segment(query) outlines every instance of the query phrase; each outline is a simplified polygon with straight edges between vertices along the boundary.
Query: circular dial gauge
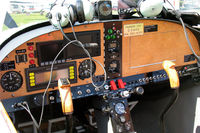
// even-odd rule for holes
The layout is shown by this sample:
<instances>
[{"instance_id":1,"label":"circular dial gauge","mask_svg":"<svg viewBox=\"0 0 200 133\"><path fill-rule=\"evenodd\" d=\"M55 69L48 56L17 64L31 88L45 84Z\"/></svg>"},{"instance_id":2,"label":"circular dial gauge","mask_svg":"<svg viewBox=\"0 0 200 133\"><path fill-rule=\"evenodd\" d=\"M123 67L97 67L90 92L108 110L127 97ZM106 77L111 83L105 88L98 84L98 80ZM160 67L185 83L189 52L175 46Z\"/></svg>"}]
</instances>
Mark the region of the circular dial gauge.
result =
<instances>
[{"instance_id":1,"label":"circular dial gauge","mask_svg":"<svg viewBox=\"0 0 200 133\"><path fill-rule=\"evenodd\" d=\"M91 62L88 58L88 60L84 60L84 61L80 63L79 68L79 78L83 80L86 78L89 78L90 77L90 73L91 69L89 68L91 68L91 64L90 63L92 62L92 74L94 74L96 70L96 66L94 62L92 60Z\"/></svg>"},{"instance_id":2,"label":"circular dial gauge","mask_svg":"<svg viewBox=\"0 0 200 133\"><path fill-rule=\"evenodd\" d=\"M1 85L4 90L11 92L18 90L22 85L23 81L21 74L15 71L9 71L11 72L7 72L2 76L1 81Z\"/></svg>"},{"instance_id":3,"label":"circular dial gauge","mask_svg":"<svg viewBox=\"0 0 200 133\"><path fill-rule=\"evenodd\" d=\"M111 53L118 52L119 51L118 48L119 50L118 45L116 42L112 42L114 43L109 43L108 46L108 51Z\"/></svg>"},{"instance_id":4,"label":"circular dial gauge","mask_svg":"<svg viewBox=\"0 0 200 133\"><path fill-rule=\"evenodd\" d=\"M111 73L115 73L119 72L119 68L120 70L119 66L120 68L119 63L117 60L114 60L110 62L108 67L108 71Z\"/></svg>"},{"instance_id":5,"label":"circular dial gauge","mask_svg":"<svg viewBox=\"0 0 200 133\"><path fill-rule=\"evenodd\" d=\"M112 11L112 8L110 4L106 2L104 2L100 4L99 7L99 11L101 15L106 16L110 15Z\"/></svg>"},{"instance_id":6,"label":"circular dial gauge","mask_svg":"<svg viewBox=\"0 0 200 133\"><path fill-rule=\"evenodd\" d=\"M125 113L125 107L123 103L117 103L115 106L115 112L120 115Z\"/></svg>"}]
</instances>

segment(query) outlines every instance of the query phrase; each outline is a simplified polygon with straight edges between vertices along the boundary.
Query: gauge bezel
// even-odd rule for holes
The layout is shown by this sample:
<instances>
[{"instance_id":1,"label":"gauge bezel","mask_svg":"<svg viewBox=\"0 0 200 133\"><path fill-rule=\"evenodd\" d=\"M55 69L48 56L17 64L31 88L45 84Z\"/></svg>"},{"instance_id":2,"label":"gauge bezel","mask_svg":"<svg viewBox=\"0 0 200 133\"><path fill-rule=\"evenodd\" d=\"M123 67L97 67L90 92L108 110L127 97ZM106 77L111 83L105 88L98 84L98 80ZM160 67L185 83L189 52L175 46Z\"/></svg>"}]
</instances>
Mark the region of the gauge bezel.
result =
<instances>
[{"instance_id":1,"label":"gauge bezel","mask_svg":"<svg viewBox=\"0 0 200 133\"><path fill-rule=\"evenodd\" d=\"M105 2L100 3L99 8L99 13L104 16L109 16L112 12L112 5L110 5L107 1ZM108 10L106 11L103 10L103 9L105 5ZM107 6L108 4L110 7L109 9Z\"/></svg>"},{"instance_id":2,"label":"gauge bezel","mask_svg":"<svg viewBox=\"0 0 200 133\"><path fill-rule=\"evenodd\" d=\"M84 72L86 69L90 69L90 63L90 59L87 59L85 60L80 63L78 70L79 72L79 78L82 80L87 79L85 78L90 78L92 76L89 76L91 75L87 76L81 73L85 73ZM93 75L96 71L96 63L95 65L94 61L92 61L92 73ZM83 67L85 62L89 63L88 65L89 67L87 68L85 68Z\"/></svg>"},{"instance_id":3,"label":"gauge bezel","mask_svg":"<svg viewBox=\"0 0 200 133\"><path fill-rule=\"evenodd\" d=\"M126 112L125 105L121 102L117 103L116 103L114 107L115 111L118 115L121 115L125 113ZM123 110L124 108L123 113L121 110L120 112L117 110L120 104L120 106L123 105Z\"/></svg>"},{"instance_id":4,"label":"gauge bezel","mask_svg":"<svg viewBox=\"0 0 200 133\"><path fill-rule=\"evenodd\" d=\"M4 73L1 78L1 83L0 81L2 89L8 92L14 92L20 89L23 83L23 78L21 74L19 73L21 72L13 71L9 71L5 73ZM5 88L5 87L2 82L3 82L2 79L4 76L10 73L14 73L13 72L17 74L18 77L20 77L20 81L21 81L18 87L16 88L18 89L12 89L12 90Z\"/></svg>"}]
</instances>

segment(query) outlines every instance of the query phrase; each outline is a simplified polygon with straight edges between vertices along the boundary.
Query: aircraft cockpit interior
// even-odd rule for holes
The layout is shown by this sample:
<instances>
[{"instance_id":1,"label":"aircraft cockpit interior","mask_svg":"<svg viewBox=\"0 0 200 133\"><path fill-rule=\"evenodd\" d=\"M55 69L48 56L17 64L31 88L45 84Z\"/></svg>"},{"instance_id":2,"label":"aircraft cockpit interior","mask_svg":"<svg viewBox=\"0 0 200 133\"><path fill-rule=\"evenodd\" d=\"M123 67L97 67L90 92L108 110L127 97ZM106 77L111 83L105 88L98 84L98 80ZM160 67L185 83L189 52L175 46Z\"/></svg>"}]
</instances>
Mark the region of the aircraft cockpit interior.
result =
<instances>
[{"instance_id":1,"label":"aircraft cockpit interior","mask_svg":"<svg viewBox=\"0 0 200 133\"><path fill-rule=\"evenodd\" d=\"M0 126L3 133L200 133L200 45L200 2L197 0L70 0L43 0L39 2L36 0L17 0L15 1L8 1L9 9L5 10L5 19L2 23L6 27L19 26L18 20L24 18L23 22L26 22L25 18L31 18L32 22L42 17L46 20L19 27L5 30L1 32L0 47Z\"/></svg>"}]
</instances>

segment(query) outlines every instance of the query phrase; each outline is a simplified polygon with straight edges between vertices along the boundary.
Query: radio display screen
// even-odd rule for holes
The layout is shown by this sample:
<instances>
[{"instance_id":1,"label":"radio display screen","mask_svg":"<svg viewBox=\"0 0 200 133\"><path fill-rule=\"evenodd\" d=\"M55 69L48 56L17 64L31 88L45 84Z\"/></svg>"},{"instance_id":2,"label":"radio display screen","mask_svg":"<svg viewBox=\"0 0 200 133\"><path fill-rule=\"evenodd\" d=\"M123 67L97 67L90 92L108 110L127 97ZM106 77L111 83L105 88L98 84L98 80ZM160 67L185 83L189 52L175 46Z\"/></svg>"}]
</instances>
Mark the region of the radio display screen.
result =
<instances>
[{"instance_id":1,"label":"radio display screen","mask_svg":"<svg viewBox=\"0 0 200 133\"><path fill-rule=\"evenodd\" d=\"M54 70L52 74L52 80L50 81L54 82L58 81L59 78L69 78L69 70L67 67L66 69ZM50 75L50 71L46 71L48 72L36 73L35 74L35 83L38 84L48 83L49 81Z\"/></svg>"},{"instance_id":2,"label":"radio display screen","mask_svg":"<svg viewBox=\"0 0 200 133\"><path fill-rule=\"evenodd\" d=\"M49 61L53 61L56 56L60 51L62 47L62 45L57 42L55 42L51 44L47 43L40 44L39 50L40 56L40 61L43 62ZM63 59L63 53L62 53L58 56L57 60L62 59Z\"/></svg>"},{"instance_id":3,"label":"radio display screen","mask_svg":"<svg viewBox=\"0 0 200 133\"><path fill-rule=\"evenodd\" d=\"M39 66L45 66L50 65L56 56L67 43L69 43L69 41L65 39L63 40L50 41L44 42L40 42L36 43L36 47L37 51L36 51L38 59L38 62ZM83 45L88 51L92 57L99 56L101 55L101 50L100 43L101 45L100 38L100 31L98 30L94 31L90 31L78 32L76 33L77 37L78 40L83 43ZM88 57L88 56L80 45L74 42L74 43L67 46L60 54L57 59L58 62L63 62L67 60L70 60L83 58ZM74 40L74 38L73 33L66 33L66 35L70 40Z\"/></svg>"}]
</instances>

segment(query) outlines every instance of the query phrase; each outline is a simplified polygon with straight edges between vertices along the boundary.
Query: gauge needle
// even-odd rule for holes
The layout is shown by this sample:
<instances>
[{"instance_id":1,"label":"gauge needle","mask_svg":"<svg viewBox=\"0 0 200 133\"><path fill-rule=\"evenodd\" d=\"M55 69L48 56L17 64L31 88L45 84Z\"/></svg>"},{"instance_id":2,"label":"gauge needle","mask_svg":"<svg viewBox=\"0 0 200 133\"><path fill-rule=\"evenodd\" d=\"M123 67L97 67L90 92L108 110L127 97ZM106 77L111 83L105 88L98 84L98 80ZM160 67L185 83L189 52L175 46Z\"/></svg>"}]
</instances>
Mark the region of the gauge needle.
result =
<instances>
[{"instance_id":1,"label":"gauge needle","mask_svg":"<svg viewBox=\"0 0 200 133\"><path fill-rule=\"evenodd\" d=\"M10 74L10 80L12 80L12 76L10 72L9 76Z\"/></svg>"}]
</instances>

